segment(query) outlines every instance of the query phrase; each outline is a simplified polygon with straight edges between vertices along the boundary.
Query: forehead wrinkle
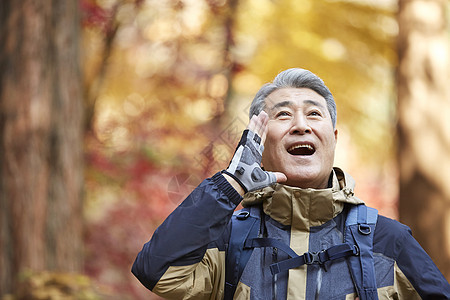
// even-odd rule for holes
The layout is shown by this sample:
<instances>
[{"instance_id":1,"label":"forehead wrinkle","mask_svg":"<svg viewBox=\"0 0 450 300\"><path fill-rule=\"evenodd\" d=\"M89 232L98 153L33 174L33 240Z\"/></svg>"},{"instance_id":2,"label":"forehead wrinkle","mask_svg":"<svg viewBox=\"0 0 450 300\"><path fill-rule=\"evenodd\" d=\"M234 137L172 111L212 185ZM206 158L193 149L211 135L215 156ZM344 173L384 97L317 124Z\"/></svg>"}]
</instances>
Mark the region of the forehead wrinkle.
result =
<instances>
[{"instance_id":1,"label":"forehead wrinkle","mask_svg":"<svg viewBox=\"0 0 450 300\"><path fill-rule=\"evenodd\" d=\"M271 110L274 110L280 107L295 107L295 103L294 102L289 100L284 100L286 101L282 101L277 103L271 107Z\"/></svg>"},{"instance_id":2,"label":"forehead wrinkle","mask_svg":"<svg viewBox=\"0 0 450 300\"><path fill-rule=\"evenodd\" d=\"M317 101L313 100L306 99L308 100L306 100L302 101L306 104L309 104L310 105L319 107L323 109L324 109L326 108L322 105L323 104Z\"/></svg>"},{"instance_id":3,"label":"forehead wrinkle","mask_svg":"<svg viewBox=\"0 0 450 300\"><path fill-rule=\"evenodd\" d=\"M295 106L295 102L291 100L284 100L286 101L282 101L275 104L271 107L268 109L271 111L273 111L278 108L283 107L287 107L294 108ZM322 109L326 109L325 108L320 102L313 100L309 99L305 99L304 101L303 99L303 103L309 106L316 106Z\"/></svg>"}]
</instances>

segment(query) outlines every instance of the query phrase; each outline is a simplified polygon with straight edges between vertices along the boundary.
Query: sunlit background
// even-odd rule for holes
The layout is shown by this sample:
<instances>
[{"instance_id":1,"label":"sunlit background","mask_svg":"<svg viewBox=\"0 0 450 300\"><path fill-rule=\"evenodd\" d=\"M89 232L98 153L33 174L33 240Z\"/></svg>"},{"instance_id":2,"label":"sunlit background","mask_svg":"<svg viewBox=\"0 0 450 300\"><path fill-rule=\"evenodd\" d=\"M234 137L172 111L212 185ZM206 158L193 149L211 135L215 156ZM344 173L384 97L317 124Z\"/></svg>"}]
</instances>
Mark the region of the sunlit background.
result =
<instances>
[{"instance_id":1,"label":"sunlit background","mask_svg":"<svg viewBox=\"0 0 450 300\"><path fill-rule=\"evenodd\" d=\"M397 218L398 178L395 160L396 95L393 89L397 58L395 41L398 29L395 13L396 1L238 0L218 0L148 1L84 1L85 18L83 51L85 62L86 83L93 111L90 134L87 138L88 161L85 211L89 224L87 268L90 274L106 285L137 298L148 299L149 295L128 272L137 251L172 209L203 179L226 167L237 142L248 121L249 104L257 90L282 70L293 67L308 69L320 76L333 92L338 108L338 144L335 164L350 173L357 181L357 195L389 217ZM96 251L100 247L106 251Z\"/></svg>"},{"instance_id":2,"label":"sunlit background","mask_svg":"<svg viewBox=\"0 0 450 300\"><path fill-rule=\"evenodd\" d=\"M81 0L82 22L82 60L86 114L84 210L85 220L85 272L104 299L159 299L143 287L131 274L130 269L136 255L155 229L198 183L227 166L242 131L247 126L249 105L258 89L285 68L299 67L308 69L322 78L333 93L338 107L337 128L339 133L335 164L352 175L356 181L356 195L388 217L399 219L399 193L397 76L399 60L397 0L109 0ZM448 70L450 29L446 22L447 44L434 44L433 57ZM436 19L438 10L419 2L413 9L423 21ZM444 128L450 129L449 98L436 111L436 117L447 120ZM443 145L435 146L450 150L450 135L443 129ZM447 159L443 165L442 180L450 179ZM449 20L450 7L447 3L445 14ZM450 234L450 222L446 222L447 233Z\"/></svg>"}]
</instances>

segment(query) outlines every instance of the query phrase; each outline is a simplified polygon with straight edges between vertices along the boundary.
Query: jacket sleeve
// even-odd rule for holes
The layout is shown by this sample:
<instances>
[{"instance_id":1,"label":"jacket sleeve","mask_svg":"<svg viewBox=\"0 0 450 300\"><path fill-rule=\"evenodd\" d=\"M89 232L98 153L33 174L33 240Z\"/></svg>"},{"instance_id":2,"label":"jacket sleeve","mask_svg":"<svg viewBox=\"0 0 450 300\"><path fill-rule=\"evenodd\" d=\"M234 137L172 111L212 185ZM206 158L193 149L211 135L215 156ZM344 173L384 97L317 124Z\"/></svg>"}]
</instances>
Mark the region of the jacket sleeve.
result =
<instances>
[{"instance_id":1,"label":"jacket sleeve","mask_svg":"<svg viewBox=\"0 0 450 300\"><path fill-rule=\"evenodd\" d=\"M144 286L163 297L177 299L214 299L223 292L225 265L224 243L220 243L219 239L225 232L229 221L236 207L241 202L242 198L221 174L217 173L212 177L205 180L178 206L158 228L153 235L150 241L145 244L133 264L132 272Z\"/></svg>"},{"instance_id":2,"label":"jacket sleeve","mask_svg":"<svg viewBox=\"0 0 450 300\"><path fill-rule=\"evenodd\" d=\"M422 299L450 299L450 286L448 282L429 256L420 245L413 237L410 229L408 227L404 235L401 250L398 255L397 262L399 268L412 284Z\"/></svg>"},{"instance_id":3,"label":"jacket sleeve","mask_svg":"<svg viewBox=\"0 0 450 300\"><path fill-rule=\"evenodd\" d=\"M410 228L396 221L385 218L387 226L383 226L385 232L380 234L389 237L390 242L384 244L384 251L389 257L391 253L396 262L395 282L399 291L405 299L411 299L415 298L414 294L418 295L423 299L450 299L450 285L429 256L412 235Z\"/></svg>"}]
</instances>

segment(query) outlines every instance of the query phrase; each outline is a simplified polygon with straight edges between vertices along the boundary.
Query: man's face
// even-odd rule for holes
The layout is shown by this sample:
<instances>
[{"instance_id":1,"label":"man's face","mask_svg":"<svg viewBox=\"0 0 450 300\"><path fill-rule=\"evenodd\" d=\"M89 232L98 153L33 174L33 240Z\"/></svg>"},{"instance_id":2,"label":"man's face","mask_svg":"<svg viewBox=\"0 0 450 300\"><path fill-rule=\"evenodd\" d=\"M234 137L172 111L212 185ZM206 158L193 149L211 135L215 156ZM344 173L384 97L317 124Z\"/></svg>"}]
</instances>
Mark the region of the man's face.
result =
<instances>
[{"instance_id":1,"label":"man's face","mask_svg":"<svg viewBox=\"0 0 450 300\"><path fill-rule=\"evenodd\" d=\"M288 179L286 184L303 188L327 188L328 180L332 170L337 138L337 131L333 127L330 115L324 98L314 91L307 88L284 88L275 91L266 98L266 106L265 110L269 116L268 129L265 145L265 149L262 156L262 164L267 171L276 171L284 173Z\"/></svg>"}]
</instances>

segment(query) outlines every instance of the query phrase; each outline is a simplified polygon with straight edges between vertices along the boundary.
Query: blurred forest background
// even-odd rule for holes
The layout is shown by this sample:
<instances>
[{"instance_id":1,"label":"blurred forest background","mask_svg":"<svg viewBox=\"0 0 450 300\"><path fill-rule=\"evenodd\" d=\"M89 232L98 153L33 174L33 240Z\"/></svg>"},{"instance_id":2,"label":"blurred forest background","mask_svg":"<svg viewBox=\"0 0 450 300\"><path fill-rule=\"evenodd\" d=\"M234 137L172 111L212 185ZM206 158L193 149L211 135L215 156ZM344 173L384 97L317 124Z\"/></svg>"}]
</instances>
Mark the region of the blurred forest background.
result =
<instances>
[{"instance_id":1,"label":"blurred forest background","mask_svg":"<svg viewBox=\"0 0 450 300\"><path fill-rule=\"evenodd\" d=\"M292 67L306 68L322 77L333 93L337 102L339 139L335 164L350 173L357 180L356 194L385 215L406 223L446 276L450 278L450 73L450 3L446 0L83 0L60 1L3 0L0 4L0 278L0 299L157 299L136 281L129 270L137 253L162 221L201 180L226 167L247 121L249 103L261 85L271 80L281 70Z\"/></svg>"}]
</instances>

